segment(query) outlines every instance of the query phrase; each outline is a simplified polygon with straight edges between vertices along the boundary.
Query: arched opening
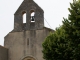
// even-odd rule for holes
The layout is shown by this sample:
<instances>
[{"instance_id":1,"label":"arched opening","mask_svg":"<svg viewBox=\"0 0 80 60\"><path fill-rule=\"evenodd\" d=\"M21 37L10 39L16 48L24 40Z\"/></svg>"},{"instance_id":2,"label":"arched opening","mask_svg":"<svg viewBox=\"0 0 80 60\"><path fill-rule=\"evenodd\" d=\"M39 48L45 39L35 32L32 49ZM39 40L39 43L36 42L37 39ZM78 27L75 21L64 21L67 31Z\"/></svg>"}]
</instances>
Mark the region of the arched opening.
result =
<instances>
[{"instance_id":1,"label":"arched opening","mask_svg":"<svg viewBox=\"0 0 80 60\"><path fill-rule=\"evenodd\" d=\"M26 12L25 11L22 13L23 17L23 23L26 23Z\"/></svg>"},{"instance_id":2,"label":"arched opening","mask_svg":"<svg viewBox=\"0 0 80 60\"><path fill-rule=\"evenodd\" d=\"M31 22L35 22L35 14L34 10L31 10L31 16L30 14L31 18Z\"/></svg>"},{"instance_id":3,"label":"arched opening","mask_svg":"<svg viewBox=\"0 0 80 60\"><path fill-rule=\"evenodd\" d=\"M28 56L23 59L21 60L37 60L35 58Z\"/></svg>"},{"instance_id":4,"label":"arched opening","mask_svg":"<svg viewBox=\"0 0 80 60\"><path fill-rule=\"evenodd\" d=\"M23 23L26 23L26 13L24 13L23 16Z\"/></svg>"}]
</instances>

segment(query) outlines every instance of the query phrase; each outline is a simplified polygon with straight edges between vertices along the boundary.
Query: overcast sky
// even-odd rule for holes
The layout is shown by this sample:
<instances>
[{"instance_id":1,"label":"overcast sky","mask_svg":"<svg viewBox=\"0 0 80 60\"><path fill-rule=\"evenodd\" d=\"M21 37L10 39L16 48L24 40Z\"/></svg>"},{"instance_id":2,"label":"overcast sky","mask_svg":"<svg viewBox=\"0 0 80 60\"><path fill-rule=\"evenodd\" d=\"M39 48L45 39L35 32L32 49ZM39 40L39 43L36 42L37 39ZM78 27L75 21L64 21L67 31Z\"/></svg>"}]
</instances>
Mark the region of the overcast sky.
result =
<instances>
[{"instance_id":1,"label":"overcast sky","mask_svg":"<svg viewBox=\"0 0 80 60\"><path fill-rule=\"evenodd\" d=\"M70 6L70 4L68 4L74 0L34 0L44 11L44 17L47 21L46 23L45 21L45 26L55 30L56 27L60 27L58 26L62 24L63 17L67 18L69 13L68 10L68 9ZM22 2L24 0L0 0L0 45L3 45L4 43L4 38L9 32L13 30L14 24L14 14L15 12L18 8ZM49 25L47 23L48 21Z\"/></svg>"}]
</instances>

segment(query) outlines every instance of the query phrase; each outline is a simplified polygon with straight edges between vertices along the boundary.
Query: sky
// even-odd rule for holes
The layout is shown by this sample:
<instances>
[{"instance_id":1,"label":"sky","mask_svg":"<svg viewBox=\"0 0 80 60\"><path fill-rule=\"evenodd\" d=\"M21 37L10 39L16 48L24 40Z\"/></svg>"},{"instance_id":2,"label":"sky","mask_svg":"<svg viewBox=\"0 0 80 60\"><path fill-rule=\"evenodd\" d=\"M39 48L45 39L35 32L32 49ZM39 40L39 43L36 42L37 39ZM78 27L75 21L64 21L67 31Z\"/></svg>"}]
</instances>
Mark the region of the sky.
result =
<instances>
[{"instance_id":1,"label":"sky","mask_svg":"<svg viewBox=\"0 0 80 60\"><path fill-rule=\"evenodd\" d=\"M55 28L60 26L61 25L62 25L63 16L65 18L68 18L68 13L69 15L68 9L70 6L70 2L74 1L72 0L34 0L44 11L44 26L46 26L47 27L55 30ZM18 8L21 4L23 0L0 0L0 45L2 45L3 47L4 43L4 38L7 34L13 30L14 26L14 14Z\"/></svg>"}]
</instances>

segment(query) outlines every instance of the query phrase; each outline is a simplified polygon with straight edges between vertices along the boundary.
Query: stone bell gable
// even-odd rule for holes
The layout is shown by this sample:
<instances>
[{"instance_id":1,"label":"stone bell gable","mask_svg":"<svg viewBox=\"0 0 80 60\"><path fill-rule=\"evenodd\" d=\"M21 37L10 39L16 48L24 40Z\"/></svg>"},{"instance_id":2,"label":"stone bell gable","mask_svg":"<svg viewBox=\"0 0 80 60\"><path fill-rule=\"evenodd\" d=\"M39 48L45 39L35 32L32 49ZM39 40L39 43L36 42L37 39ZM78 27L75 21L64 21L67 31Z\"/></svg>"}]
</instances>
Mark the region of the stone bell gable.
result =
<instances>
[{"instance_id":1,"label":"stone bell gable","mask_svg":"<svg viewBox=\"0 0 80 60\"><path fill-rule=\"evenodd\" d=\"M25 30L29 30L42 29L44 26L44 11L32 0L24 0L16 12L15 11L14 18L14 31L20 31ZM23 20L23 16L26 12L26 23L24 25ZM32 22L32 21L31 17L32 19L31 13L35 12L33 13L35 13L33 17L34 17L34 22Z\"/></svg>"}]
</instances>

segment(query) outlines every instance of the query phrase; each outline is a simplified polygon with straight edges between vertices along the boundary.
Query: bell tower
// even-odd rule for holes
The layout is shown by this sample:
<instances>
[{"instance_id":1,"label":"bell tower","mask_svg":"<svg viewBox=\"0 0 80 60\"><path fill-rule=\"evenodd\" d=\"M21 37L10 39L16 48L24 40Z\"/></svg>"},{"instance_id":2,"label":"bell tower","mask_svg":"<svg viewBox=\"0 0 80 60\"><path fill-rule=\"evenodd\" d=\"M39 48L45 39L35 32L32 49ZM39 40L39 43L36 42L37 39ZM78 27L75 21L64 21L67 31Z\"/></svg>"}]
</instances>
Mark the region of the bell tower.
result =
<instances>
[{"instance_id":1,"label":"bell tower","mask_svg":"<svg viewBox=\"0 0 80 60\"><path fill-rule=\"evenodd\" d=\"M24 0L23 2L15 13L14 16L14 31L20 31L25 30L29 30L42 29L44 26L44 13L42 9L32 0ZM23 15L26 14L26 18L25 16L26 19L26 23L23 23ZM34 16L31 16L32 13L34 13Z\"/></svg>"},{"instance_id":2,"label":"bell tower","mask_svg":"<svg viewBox=\"0 0 80 60\"><path fill-rule=\"evenodd\" d=\"M14 27L12 31L5 36L4 41L4 47L8 49L8 60L44 60L43 57L42 51L43 47L42 49L42 44L43 42L50 32L53 32L53 30L49 28L44 27L44 11L32 0L24 0L20 6L17 10L14 15ZM23 16L25 15L26 16L25 23L24 22Z\"/></svg>"}]
</instances>

